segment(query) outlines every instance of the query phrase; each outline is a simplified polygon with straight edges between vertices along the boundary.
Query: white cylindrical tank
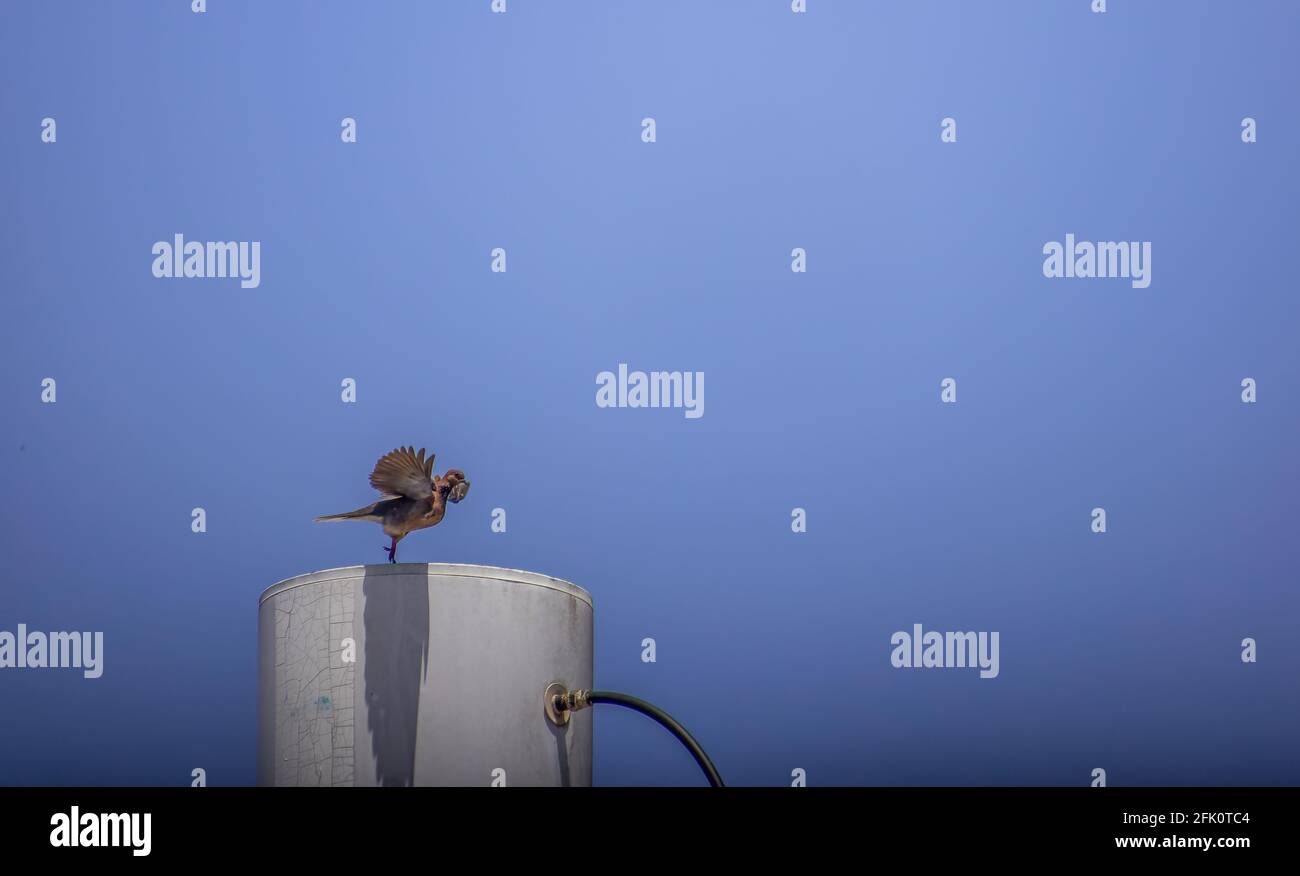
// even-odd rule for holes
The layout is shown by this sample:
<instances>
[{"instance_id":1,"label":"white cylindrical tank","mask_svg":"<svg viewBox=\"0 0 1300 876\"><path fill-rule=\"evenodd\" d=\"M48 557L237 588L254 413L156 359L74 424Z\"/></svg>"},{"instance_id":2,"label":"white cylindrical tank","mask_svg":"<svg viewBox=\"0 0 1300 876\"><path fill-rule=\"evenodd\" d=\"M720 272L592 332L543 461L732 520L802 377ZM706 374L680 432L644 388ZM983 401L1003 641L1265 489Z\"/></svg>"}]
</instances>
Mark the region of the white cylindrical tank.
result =
<instances>
[{"instance_id":1,"label":"white cylindrical tank","mask_svg":"<svg viewBox=\"0 0 1300 876\"><path fill-rule=\"evenodd\" d=\"M537 573L476 565L438 564L384 564L325 570L284 580L264 591L259 604L259 713L258 784L295 786L510 785L586 786L591 783L592 723L590 710L576 714L561 728L546 718L543 693L550 682L559 682L569 689L593 686L593 611L590 595L573 584Z\"/></svg>"}]
</instances>

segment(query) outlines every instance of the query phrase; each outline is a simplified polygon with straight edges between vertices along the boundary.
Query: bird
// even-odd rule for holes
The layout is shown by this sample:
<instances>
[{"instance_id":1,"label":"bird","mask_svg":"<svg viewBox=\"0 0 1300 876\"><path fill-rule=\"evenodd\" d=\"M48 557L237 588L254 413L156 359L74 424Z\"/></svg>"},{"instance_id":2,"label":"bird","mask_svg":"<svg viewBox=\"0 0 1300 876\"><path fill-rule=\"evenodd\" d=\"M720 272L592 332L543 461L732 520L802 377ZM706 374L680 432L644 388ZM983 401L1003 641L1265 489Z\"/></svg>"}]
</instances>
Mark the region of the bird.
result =
<instances>
[{"instance_id":1,"label":"bird","mask_svg":"<svg viewBox=\"0 0 1300 876\"><path fill-rule=\"evenodd\" d=\"M471 484L461 469L449 469L442 475L434 475L433 470L435 455L422 448L417 453L413 447L399 447L380 457L369 477L370 485L381 493L381 499L372 504L350 512L316 517L315 522L358 520L380 523L392 542L384 548L391 563L396 563L396 550L399 541L411 532L436 525L444 518L448 501L455 504L465 499Z\"/></svg>"}]
</instances>

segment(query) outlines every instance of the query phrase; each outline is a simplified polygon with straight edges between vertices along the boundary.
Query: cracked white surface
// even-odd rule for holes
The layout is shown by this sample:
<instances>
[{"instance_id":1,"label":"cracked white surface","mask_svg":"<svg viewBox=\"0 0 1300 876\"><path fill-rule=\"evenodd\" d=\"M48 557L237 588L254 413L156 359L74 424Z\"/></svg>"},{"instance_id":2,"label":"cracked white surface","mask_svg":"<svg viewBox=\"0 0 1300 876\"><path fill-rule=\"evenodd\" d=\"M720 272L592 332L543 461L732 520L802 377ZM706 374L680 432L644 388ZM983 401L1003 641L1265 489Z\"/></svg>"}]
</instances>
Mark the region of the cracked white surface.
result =
<instances>
[{"instance_id":1,"label":"cracked white surface","mask_svg":"<svg viewBox=\"0 0 1300 876\"><path fill-rule=\"evenodd\" d=\"M275 784L290 786L352 786L354 779L355 663L343 663L343 640L353 636L357 581L346 579L329 582L327 588L301 587L284 594L276 601L276 687L278 691Z\"/></svg>"}]
</instances>

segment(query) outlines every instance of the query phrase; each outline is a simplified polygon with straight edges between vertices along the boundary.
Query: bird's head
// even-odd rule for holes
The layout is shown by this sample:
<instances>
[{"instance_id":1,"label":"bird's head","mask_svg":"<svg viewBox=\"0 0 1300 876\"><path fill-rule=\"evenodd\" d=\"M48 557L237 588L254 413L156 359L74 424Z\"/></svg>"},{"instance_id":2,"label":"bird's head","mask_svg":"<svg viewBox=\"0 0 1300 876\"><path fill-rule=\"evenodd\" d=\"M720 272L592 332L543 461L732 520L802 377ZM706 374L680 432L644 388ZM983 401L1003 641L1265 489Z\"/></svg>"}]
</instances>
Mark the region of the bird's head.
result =
<instances>
[{"instance_id":1,"label":"bird's head","mask_svg":"<svg viewBox=\"0 0 1300 876\"><path fill-rule=\"evenodd\" d=\"M470 483L466 478L464 472L458 469L449 469L443 476L441 480L446 492L447 499L453 503L458 503L466 497L470 487Z\"/></svg>"}]
</instances>

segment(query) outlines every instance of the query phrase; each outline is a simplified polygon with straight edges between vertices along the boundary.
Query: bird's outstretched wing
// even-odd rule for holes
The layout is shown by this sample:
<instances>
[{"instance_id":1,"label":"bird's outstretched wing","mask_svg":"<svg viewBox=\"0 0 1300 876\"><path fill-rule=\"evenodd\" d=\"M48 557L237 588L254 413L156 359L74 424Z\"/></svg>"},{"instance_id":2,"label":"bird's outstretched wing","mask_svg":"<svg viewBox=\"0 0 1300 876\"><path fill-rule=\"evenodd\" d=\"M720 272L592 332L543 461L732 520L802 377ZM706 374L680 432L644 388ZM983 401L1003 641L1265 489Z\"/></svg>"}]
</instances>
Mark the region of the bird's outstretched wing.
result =
<instances>
[{"instance_id":1,"label":"bird's outstretched wing","mask_svg":"<svg viewBox=\"0 0 1300 876\"><path fill-rule=\"evenodd\" d=\"M419 500L428 498L433 494L432 473L434 454L425 455L425 448L417 452L412 447L404 447L392 451L379 459L369 479L371 486L385 494L396 494Z\"/></svg>"}]
</instances>

